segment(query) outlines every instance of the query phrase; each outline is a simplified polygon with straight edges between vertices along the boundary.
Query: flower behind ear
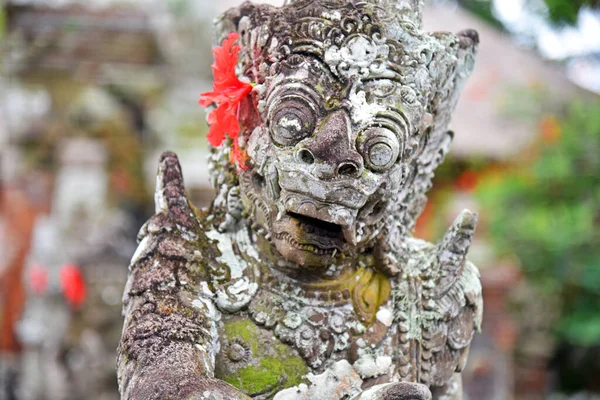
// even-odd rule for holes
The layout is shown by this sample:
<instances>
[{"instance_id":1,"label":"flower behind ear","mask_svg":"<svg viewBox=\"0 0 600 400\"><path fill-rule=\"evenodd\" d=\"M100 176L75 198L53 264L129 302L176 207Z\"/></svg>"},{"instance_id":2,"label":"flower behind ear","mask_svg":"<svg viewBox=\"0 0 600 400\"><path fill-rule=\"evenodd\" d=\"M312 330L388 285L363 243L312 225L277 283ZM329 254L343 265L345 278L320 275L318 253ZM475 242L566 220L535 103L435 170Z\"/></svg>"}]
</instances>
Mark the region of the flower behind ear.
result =
<instances>
[{"instance_id":1,"label":"flower behind ear","mask_svg":"<svg viewBox=\"0 0 600 400\"><path fill-rule=\"evenodd\" d=\"M211 145L216 147L221 146L227 137L231 138L233 144L231 156L233 162L238 164L241 169L245 167L245 156L239 145L239 139L240 129L239 118L241 103L253 91L250 83L240 81L236 74L235 69L239 59L240 46L235 44L239 37L239 33L231 32L223 42L221 46L217 46L213 51L215 60L212 66L214 78L213 91L202 94L199 103L205 107L215 103L217 107L208 115L208 121L210 128L207 139Z\"/></svg>"}]
</instances>

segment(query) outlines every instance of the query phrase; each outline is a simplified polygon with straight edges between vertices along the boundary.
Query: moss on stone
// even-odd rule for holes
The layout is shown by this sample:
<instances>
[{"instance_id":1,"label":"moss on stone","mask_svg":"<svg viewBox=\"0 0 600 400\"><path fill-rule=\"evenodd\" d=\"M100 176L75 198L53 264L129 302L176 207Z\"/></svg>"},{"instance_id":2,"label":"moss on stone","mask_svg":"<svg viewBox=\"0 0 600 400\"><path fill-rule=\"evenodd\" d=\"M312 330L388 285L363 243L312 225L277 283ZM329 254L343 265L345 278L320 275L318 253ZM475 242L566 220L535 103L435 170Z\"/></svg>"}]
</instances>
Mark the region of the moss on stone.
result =
<instances>
[{"instance_id":1,"label":"moss on stone","mask_svg":"<svg viewBox=\"0 0 600 400\"><path fill-rule=\"evenodd\" d=\"M227 338L243 341L251 350L253 361L248 365L227 376L221 378L249 395L253 395L270 392L275 389L280 390L298 385L305 380L304 376L309 372L304 360L299 356L288 346L276 340L270 343L267 349L265 345L261 346L260 339L262 332L250 320L242 319L236 319L225 323L224 328Z\"/></svg>"},{"instance_id":2,"label":"moss on stone","mask_svg":"<svg viewBox=\"0 0 600 400\"><path fill-rule=\"evenodd\" d=\"M307 368L303 360L297 357L287 357L280 358L270 357L260 360L259 366L249 365L237 371L237 373L227 376L224 380L246 393L252 395L268 392L276 388L279 390L291 387L296 386L305 381L304 377L308 372Z\"/></svg>"},{"instance_id":3,"label":"moss on stone","mask_svg":"<svg viewBox=\"0 0 600 400\"><path fill-rule=\"evenodd\" d=\"M238 338L244 341L248 345L249 345L253 353L258 351L258 339L256 333L257 328L250 320L242 319L236 319L232 321L227 323L226 323L224 327L225 331L225 335L229 338Z\"/></svg>"}]
</instances>

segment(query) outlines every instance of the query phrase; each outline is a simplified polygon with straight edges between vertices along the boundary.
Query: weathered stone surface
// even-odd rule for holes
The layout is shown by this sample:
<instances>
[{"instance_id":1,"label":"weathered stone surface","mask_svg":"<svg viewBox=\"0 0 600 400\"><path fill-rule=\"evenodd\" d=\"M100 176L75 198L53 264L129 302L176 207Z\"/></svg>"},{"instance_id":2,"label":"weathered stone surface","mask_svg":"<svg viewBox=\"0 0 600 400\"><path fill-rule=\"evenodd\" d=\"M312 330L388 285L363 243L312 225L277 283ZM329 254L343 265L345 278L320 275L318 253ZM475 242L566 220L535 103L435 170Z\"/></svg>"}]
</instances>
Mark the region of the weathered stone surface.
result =
<instances>
[{"instance_id":1,"label":"weathered stone surface","mask_svg":"<svg viewBox=\"0 0 600 400\"><path fill-rule=\"evenodd\" d=\"M157 214L141 229L139 250L133 258L125 299L126 321L118 361L122 398L129 399L144 393L152 398L182 398L329 399L421 399L462 398L460 378L472 336L481 323L481 289L476 268L466 260L477 217L465 210L437 246L412 238L410 234L424 206L434 172L449 149L453 135L447 129L462 83L472 69L478 38L474 31L429 34L421 31L421 0L391 1L294 0L281 8L247 3L224 14L217 24L219 39L234 31L241 35L240 72L256 86L247 101L254 102L258 116L244 117L239 142L249 157L244 169L230 163L230 144L214 150L209 166L218 194L209 212L199 212L188 203L177 158L170 152L161 157L155 198Z\"/></svg>"}]
</instances>

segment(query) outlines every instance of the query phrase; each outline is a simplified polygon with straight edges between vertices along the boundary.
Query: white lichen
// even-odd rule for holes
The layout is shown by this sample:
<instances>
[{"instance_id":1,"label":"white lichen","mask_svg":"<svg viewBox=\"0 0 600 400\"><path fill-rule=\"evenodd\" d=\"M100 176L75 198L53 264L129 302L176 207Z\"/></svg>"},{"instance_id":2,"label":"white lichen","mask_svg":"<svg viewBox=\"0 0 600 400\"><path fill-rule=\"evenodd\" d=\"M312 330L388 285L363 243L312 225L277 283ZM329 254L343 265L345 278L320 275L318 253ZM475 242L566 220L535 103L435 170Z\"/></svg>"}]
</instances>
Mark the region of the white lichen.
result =
<instances>
[{"instance_id":1,"label":"white lichen","mask_svg":"<svg viewBox=\"0 0 600 400\"><path fill-rule=\"evenodd\" d=\"M382 306L376 314L376 319L380 321L384 326L389 327L392 325L393 321L393 313L388 309L383 307Z\"/></svg>"},{"instance_id":2,"label":"white lichen","mask_svg":"<svg viewBox=\"0 0 600 400\"><path fill-rule=\"evenodd\" d=\"M148 246L151 236L152 235L148 235L142 239L133 255L131 260L130 265L133 265L138 262L142 255L143 254L148 250Z\"/></svg>"},{"instance_id":3,"label":"white lichen","mask_svg":"<svg viewBox=\"0 0 600 400\"><path fill-rule=\"evenodd\" d=\"M372 121L376 115L386 110L386 107L380 104L374 102L370 104L367 100L365 91L359 90L361 91L352 91L349 96L349 100L351 105L352 121L357 124L366 124Z\"/></svg>"},{"instance_id":4,"label":"white lichen","mask_svg":"<svg viewBox=\"0 0 600 400\"><path fill-rule=\"evenodd\" d=\"M215 285L221 289L217 290L215 302L220 309L229 312L235 312L247 305L254 296L258 290L258 283L250 281L249 277L244 274L248 266L244 259L235 254L231 237L214 230L206 231L207 237L215 241L221 254L217 260L229 270L229 282L225 285ZM248 234L241 231L237 234L242 243L246 243L250 240ZM252 246L244 246L245 250L251 253L254 258L258 259L258 255L255 250L251 249Z\"/></svg>"},{"instance_id":5,"label":"white lichen","mask_svg":"<svg viewBox=\"0 0 600 400\"><path fill-rule=\"evenodd\" d=\"M155 213L157 214L163 211L168 209L167 201L163 191L164 186L163 177L162 171L159 170L159 172L156 177L156 189L154 194L155 208Z\"/></svg>"},{"instance_id":6,"label":"white lichen","mask_svg":"<svg viewBox=\"0 0 600 400\"><path fill-rule=\"evenodd\" d=\"M275 395L274 400L324 400L348 398L352 398L356 396L361 392L362 380L350 364L345 360L341 360L331 365L326 371L319 375L308 374L306 377L311 385L302 384L298 386L281 391Z\"/></svg>"},{"instance_id":7,"label":"white lichen","mask_svg":"<svg viewBox=\"0 0 600 400\"><path fill-rule=\"evenodd\" d=\"M353 365L354 368L360 376L364 379L377 377L388 373L393 361L390 356L382 355L377 355L367 349L363 350L359 350L359 358Z\"/></svg>"},{"instance_id":8,"label":"white lichen","mask_svg":"<svg viewBox=\"0 0 600 400\"><path fill-rule=\"evenodd\" d=\"M288 129L292 128L297 132L301 132L302 130L301 121L297 118L289 118L285 116L280 119L279 118L278 125L279 125L284 128Z\"/></svg>"}]
</instances>

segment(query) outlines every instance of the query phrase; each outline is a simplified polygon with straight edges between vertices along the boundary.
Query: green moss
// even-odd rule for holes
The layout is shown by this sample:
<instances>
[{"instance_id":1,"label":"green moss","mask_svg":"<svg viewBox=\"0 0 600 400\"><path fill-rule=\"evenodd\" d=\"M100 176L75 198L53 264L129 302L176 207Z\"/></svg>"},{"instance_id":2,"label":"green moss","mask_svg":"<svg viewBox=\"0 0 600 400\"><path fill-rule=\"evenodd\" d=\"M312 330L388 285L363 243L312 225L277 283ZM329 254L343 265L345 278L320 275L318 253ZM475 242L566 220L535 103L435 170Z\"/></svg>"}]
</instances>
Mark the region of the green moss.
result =
<instances>
[{"instance_id":1,"label":"green moss","mask_svg":"<svg viewBox=\"0 0 600 400\"><path fill-rule=\"evenodd\" d=\"M253 353L256 353L258 350L258 341L257 328L251 321L243 319L236 319L236 320L229 322L225 324L225 333L228 338L238 338L242 340L249 345Z\"/></svg>"},{"instance_id":2,"label":"green moss","mask_svg":"<svg viewBox=\"0 0 600 400\"><path fill-rule=\"evenodd\" d=\"M261 367L257 368L253 366L247 366L237 371L237 374L231 375L225 378L225 381L231 384L249 395L256 394L269 390L277 385L279 377L275 371L267 368L262 368L262 364Z\"/></svg>"},{"instance_id":3,"label":"green moss","mask_svg":"<svg viewBox=\"0 0 600 400\"><path fill-rule=\"evenodd\" d=\"M228 338L235 338L244 342L250 347L253 357L258 358L257 362L246 366L227 376L221 378L249 395L254 395L268 392L276 388L279 390L298 385L304 381L304 376L308 373L308 369L303 359L293 352L291 348L278 341L271 342L268 349L261 348L259 341L262 333L250 320L237 319L225 324L225 333ZM268 357L265 353L269 353Z\"/></svg>"},{"instance_id":4,"label":"green moss","mask_svg":"<svg viewBox=\"0 0 600 400\"><path fill-rule=\"evenodd\" d=\"M225 381L233 385L249 395L263 393L272 389L284 382L285 388L296 386L304 381L303 376L308 372L303 360L298 357L286 358L278 358L271 357L261 360L259 366L248 366L239 370L237 374L225 378Z\"/></svg>"}]
</instances>

